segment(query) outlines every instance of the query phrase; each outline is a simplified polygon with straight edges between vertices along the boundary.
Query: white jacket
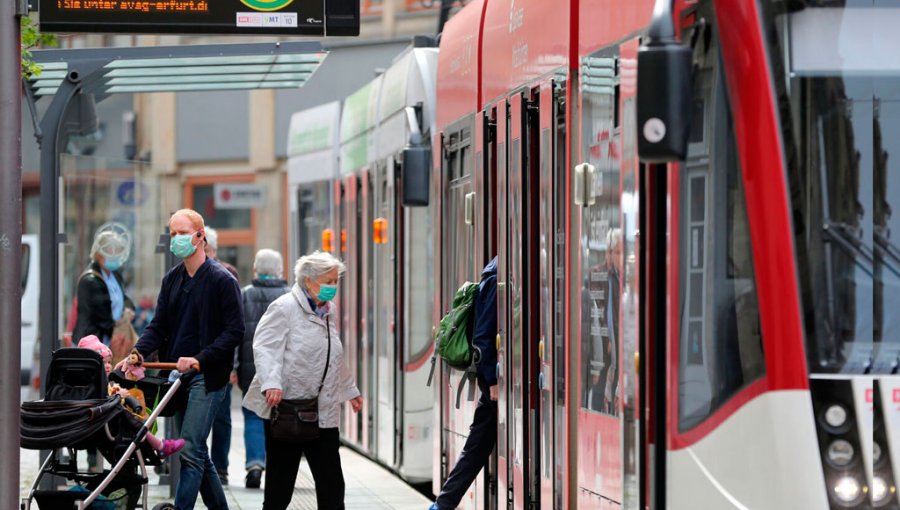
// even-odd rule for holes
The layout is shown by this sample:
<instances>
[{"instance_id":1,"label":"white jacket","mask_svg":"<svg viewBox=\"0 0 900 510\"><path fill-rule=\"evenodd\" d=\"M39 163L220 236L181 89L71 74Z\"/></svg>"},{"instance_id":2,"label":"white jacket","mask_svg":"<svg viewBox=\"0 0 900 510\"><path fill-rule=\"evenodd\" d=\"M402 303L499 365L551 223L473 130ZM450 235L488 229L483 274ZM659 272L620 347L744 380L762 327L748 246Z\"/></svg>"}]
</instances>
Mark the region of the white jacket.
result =
<instances>
[{"instance_id":1,"label":"white jacket","mask_svg":"<svg viewBox=\"0 0 900 510\"><path fill-rule=\"evenodd\" d=\"M339 404L361 395L344 361L343 348L333 319L334 305L330 302L328 311L322 319L314 312L304 292L295 284L290 292L273 301L258 323L253 342L253 349L256 372L243 401L243 406L264 419L270 419L271 408L267 405L264 392L269 389L282 389L284 399L313 398L322 380L327 350L326 319L330 328L331 354L327 375L318 398L320 428L336 428L339 423Z\"/></svg>"}]
</instances>

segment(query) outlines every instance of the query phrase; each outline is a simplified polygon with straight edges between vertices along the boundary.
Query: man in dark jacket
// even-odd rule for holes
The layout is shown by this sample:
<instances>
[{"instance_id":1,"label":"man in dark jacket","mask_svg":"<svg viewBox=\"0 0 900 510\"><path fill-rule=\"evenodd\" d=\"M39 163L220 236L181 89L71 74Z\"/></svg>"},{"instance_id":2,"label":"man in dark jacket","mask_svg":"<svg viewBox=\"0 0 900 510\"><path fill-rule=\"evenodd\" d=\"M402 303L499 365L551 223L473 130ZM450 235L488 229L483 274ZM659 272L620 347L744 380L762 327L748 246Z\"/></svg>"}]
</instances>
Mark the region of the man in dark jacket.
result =
<instances>
[{"instance_id":1,"label":"man in dark jacket","mask_svg":"<svg viewBox=\"0 0 900 510\"><path fill-rule=\"evenodd\" d=\"M177 361L178 371L183 372L197 366L201 372L187 383L188 401L186 408L176 414L175 419L186 442L185 448L180 452L181 470L175 497L175 506L180 510L193 510L199 492L206 507L212 510L226 510L228 506L222 486L206 447L213 419L224 397L224 392L234 363L234 351L240 342L244 332L242 304L238 283L221 265L207 258L204 249L205 238L203 219L195 210L183 209L172 214L169 224L171 234L170 251L184 261L164 275L158 297L155 316L136 344L137 350L145 357L156 351L162 361Z\"/></svg>"},{"instance_id":2,"label":"man in dark jacket","mask_svg":"<svg viewBox=\"0 0 900 510\"><path fill-rule=\"evenodd\" d=\"M497 438L497 404L498 392L496 368L497 364L496 338L497 334L497 257L495 257L483 268L479 289L474 308L474 323L472 343L476 351L476 365L478 385L481 391L481 397L476 408L470 432L458 461L448 476L435 503L431 506L431 510L451 510L456 508L478 474L486 465L494 448Z\"/></svg>"},{"instance_id":3,"label":"man in dark jacket","mask_svg":"<svg viewBox=\"0 0 900 510\"><path fill-rule=\"evenodd\" d=\"M283 276L283 258L279 252L268 249L262 249L257 252L254 262L254 278L251 285L246 286L242 291L245 330L242 342L238 350L236 368L238 384L245 396L255 373L253 350L253 343L256 327L270 304L279 297L291 290ZM266 466L266 457L264 427L264 420L248 409L242 408L244 419L244 437L247 473L245 483L245 488L259 488L263 471Z\"/></svg>"}]
</instances>

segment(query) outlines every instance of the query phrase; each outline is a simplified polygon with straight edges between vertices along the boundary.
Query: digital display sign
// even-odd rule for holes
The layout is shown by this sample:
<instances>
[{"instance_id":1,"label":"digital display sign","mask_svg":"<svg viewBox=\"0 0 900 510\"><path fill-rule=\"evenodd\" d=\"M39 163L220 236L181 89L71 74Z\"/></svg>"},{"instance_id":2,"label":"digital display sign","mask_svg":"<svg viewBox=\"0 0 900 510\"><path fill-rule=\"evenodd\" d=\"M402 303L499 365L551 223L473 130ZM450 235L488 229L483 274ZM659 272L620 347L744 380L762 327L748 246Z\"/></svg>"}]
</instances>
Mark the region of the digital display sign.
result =
<instances>
[{"instance_id":1,"label":"digital display sign","mask_svg":"<svg viewBox=\"0 0 900 510\"><path fill-rule=\"evenodd\" d=\"M359 36L360 0L39 0L40 21L41 31L48 32L136 33L157 33L247 35Z\"/></svg>"}]
</instances>

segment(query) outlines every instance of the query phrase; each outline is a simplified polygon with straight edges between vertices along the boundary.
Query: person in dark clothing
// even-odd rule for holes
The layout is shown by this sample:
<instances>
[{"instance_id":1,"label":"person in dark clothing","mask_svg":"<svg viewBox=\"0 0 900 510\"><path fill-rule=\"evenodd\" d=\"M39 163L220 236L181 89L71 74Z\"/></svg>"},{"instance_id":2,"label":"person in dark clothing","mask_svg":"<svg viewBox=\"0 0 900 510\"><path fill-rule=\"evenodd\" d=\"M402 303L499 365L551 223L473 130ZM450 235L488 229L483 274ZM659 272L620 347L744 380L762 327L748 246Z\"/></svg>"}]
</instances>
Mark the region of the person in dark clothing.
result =
<instances>
[{"instance_id":1,"label":"person in dark clothing","mask_svg":"<svg viewBox=\"0 0 900 510\"><path fill-rule=\"evenodd\" d=\"M251 284L242 289L245 330L242 343L239 348L235 370L237 374L237 383L245 396L256 372L253 354L253 343L256 327L268 307L274 300L291 290L283 276L283 258L279 252L268 249L262 249L257 252L254 262L254 278ZM245 488L259 488L266 463L264 420L251 411L242 407L244 422L244 438L247 474L245 480Z\"/></svg>"},{"instance_id":2,"label":"person in dark clothing","mask_svg":"<svg viewBox=\"0 0 900 510\"><path fill-rule=\"evenodd\" d=\"M75 340L91 335L96 336L108 347L117 321L134 317L135 304L124 294L124 282L119 270L127 260L130 252L130 240L123 226L116 229L116 224L106 224L96 231L90 255L92 261L79 278L77 286L77 319L72 335Z\"/></svg>"},{"instance_id":3,"label":"person in dark clothing","mask_svg":"<svg viewBox=\"0 0 900 510\"><path fill-rule=\"evenodd\" d=\"M232 431L231 414L232 388L236 374L232 373L224 395L223 403L219 406L219 410L213 422L210 456L215 466L222 485L228 485L228 478L229 456ZM218 232L213 228L205 225L204 230L206 242L204 249L208 258L220 264L240 283L239 273L235 267L227 262L218 259Z\"/></svg>"},{"instance_id":4,"label":"person in dark clothing","mask_svg":"<svg viewBox=\"0 0 900 510\"><path fill-rule=\"evenodd\" d=\"M474 307L474 323L472 343L476 353L477 382L482 393L476 408L470 432L458 461L448 476L435 502L429 510L451 510L456 508L478 474L486 466L497 440L497 411L498 385L496 372L497 360L496 338L497 330L497 257L494 257L482 271L481 280Z\"/></svg>"},{"instance_id":5,"label":"person in dark clothing","mask_svg":"<svg viewBox=\"0 0 900 510\"><path fill-rule=\"evenodd\" d=\"M157 351L161 361L177 361L178 372L184 372L193 367L199 367L200 373L185 383L188 403L185 409L176 413L175 420L187 445L180 453L181 469L174 504L180 510L193 510L199 492L206 507L213 510L228 509L223 488L209 455L206 444L212 425L212 420L223 400L226 385L233 366L235 349L239 344L244 332L242 304L238 283L221 265L207 258L203 246L205 242L203 219L195 210L183 209L173 214L169 222L171 234L170 251L183 260L163 277L154 318L144 331L135 348L145 357Z\"/></svg>"}]
</instances>

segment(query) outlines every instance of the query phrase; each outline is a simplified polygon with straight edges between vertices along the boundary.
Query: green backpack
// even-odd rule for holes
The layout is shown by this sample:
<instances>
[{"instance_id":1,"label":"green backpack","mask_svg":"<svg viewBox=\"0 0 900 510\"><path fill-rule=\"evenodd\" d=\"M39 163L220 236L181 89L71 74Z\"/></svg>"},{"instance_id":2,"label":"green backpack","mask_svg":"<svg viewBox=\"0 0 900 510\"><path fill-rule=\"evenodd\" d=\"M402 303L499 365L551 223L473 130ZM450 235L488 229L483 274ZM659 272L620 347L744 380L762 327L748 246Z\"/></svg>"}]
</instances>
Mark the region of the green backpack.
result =
<instances>
[{"instance_id":1,"label":"green backpack","mask_svg":"<svg viewBox=\"0 0 900 510\"><path fill-rule=\"evenodd\" d=\"M472 352L471 338L473 330L474 306L475 299L478 295L479 283L465 282L457 291L454 297L450 311L441 319L436 336L436 352L450 367L460 370L467 370L471 366L473 357Z\"/></svg>"}]
</instances>

